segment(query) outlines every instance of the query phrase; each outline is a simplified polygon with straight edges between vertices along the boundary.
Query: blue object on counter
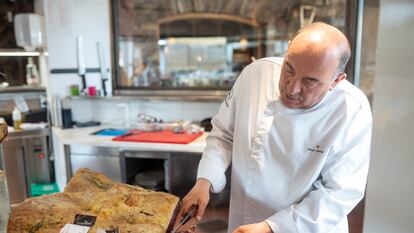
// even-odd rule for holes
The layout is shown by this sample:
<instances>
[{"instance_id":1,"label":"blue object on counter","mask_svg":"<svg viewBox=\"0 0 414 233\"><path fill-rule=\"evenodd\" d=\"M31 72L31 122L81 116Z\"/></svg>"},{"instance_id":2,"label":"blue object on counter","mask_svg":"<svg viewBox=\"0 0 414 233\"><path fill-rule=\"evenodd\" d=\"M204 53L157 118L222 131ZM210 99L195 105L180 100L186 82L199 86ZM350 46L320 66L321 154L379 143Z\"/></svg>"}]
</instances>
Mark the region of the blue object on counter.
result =
<instances>
[{"instance_id":1,"label":"blue object on counter","mask_svg":"<svg viewBox=\"0 0 414 233\"><path fill-rule=\"evenodd\" d=\"M118 136L126 133L127 132L129 131L125 129L113 129L109 128L107 129L103 129L98 131L92 134L95 134L93 135L104 136Z\"/></svg>"}]
</instances>

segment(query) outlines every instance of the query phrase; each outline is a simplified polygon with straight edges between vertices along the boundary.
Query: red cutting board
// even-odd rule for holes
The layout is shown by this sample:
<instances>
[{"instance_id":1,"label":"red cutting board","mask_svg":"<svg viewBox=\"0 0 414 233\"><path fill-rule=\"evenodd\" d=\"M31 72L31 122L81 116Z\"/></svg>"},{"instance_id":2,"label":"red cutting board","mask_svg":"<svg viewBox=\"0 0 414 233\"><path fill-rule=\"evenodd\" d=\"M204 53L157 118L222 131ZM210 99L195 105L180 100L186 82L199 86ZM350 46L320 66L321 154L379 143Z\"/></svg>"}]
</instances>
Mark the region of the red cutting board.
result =
<instances>
[{"instance_id":1,"label":"red cutting board","mask_svg":"<svg viewBox=\"0 0 414 233\"><path fill-rule=\"evenodd\" d=\"M127 136L118 136L113 138L112 140L115 141L141 142L160 143L186 144L190 143L203 134L202 132L193 134L183 133L174 133L171 131L166 130L162 131L154 132L146 132L135 130L133 131L129 131L129 133L134 133L133 135Z\"/></svg>"}]
</instances>

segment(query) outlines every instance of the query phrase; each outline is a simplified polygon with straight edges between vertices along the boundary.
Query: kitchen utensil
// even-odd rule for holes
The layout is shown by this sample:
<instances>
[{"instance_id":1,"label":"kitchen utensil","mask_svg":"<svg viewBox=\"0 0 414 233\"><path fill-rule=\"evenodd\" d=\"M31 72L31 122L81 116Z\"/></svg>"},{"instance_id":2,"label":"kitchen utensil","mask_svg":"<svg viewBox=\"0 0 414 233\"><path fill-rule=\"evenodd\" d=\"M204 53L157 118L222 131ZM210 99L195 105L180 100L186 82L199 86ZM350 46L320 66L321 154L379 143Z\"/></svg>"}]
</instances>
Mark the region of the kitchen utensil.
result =
<instances>
[{"instance_id":1,"label":"kitchen utensil","mask_svg":"<svg viewBox=\"0 0 414 233\"><path fill-rule=\"evenodd\" d=\"M99 63L100 70L101 76L101 80L103 93L103 97L107 95L106 86L106 82L108 79L108 75L106 66L104 53L103 51L102 44L99 42L97 42L97 47Z\"/></svg>"},{"instance_id":2,"label":"kitchen utensil","mask_svg":"<svg viewBox=\"0 0 414 233\"><path fill-rule=\"evenodd\" d=\"M123 138L135 135L142 133L142 131L136 130L131 130L133 131L129 131L119 136L119 138Z\"/></svg>"},{"instance_id":3,"label":"kitchen utensil","mask_svg":"<svg viewBox=\"0 0 414 233\"><path fill-rule=\"evenodd\" d=\"M87 86L86 83L86 71L83 54L83 41L82 36L78 36L77 41L77 47L78 65L78 75L81 77L82 81L82 86L81 93L85 93L84 92Z\"/></svg>"},{"instance_id":4,"label":"kitchen utensil","mask_svg":"<svg viewBox=\"0 0 414 233\"><path fill-rule=\"evenodd\" d=\"M194 205L192 205L189 209L184 215L180 222L179 222L178 226L175 227L175 229L173 229L171 233L175 233L184 225L196 214L198 207Z\"/></svg>"},{"instance_id":5,"label":"kitchen utensil","mask_svg":"<svg viewBox=\"0 0 414 233\"><path fill-rule=\"evenodd\" d=\"M155 132L148 132L136 130L137 131L130 131L129 133L116 137L111 140L116 141L138 142L159 143L164 143L183 144L187 144L193 141L199 137L204 133L202 132L194 134L182 133L178 134L168 130L159 131Z\"/></svg>"},{"instance_id":6,"label":"kitchen utensil","mask_svg":"<svg viewBox=\"0 0 414 233\"><path fill-rule=\"evenodd\" d=\"M98 136L119 136L129 131L125 129L120 129L106 128L108 129L103 129L93 133L91 134Z\"/></svg>"}]
</instances>

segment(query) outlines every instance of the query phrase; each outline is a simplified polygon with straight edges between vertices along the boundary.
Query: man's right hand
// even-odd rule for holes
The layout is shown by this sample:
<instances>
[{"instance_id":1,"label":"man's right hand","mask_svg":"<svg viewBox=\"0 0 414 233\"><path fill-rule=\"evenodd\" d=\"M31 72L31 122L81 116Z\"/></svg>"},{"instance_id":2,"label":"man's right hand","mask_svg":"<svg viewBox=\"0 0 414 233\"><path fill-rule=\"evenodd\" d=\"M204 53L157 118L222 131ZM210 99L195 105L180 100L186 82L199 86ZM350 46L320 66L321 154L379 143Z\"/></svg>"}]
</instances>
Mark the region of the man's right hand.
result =
<instances>
[{"instance_id":1,"label":"man's right hand","mask_svg":"<svg viewBox=\"0 0 414 233\"><path fill-rule=\"evenodd\" d=\"M210 195L210 190L211 184L207 179L201 178L197 180L197 181L193 188L190 191L183 199L183 207L181 210L180 215L184 215L192 205L198 206L198 209L196 215L195 215L198 222L203 217L205 209L209 201Z\"/></svg>"}]
</instances>

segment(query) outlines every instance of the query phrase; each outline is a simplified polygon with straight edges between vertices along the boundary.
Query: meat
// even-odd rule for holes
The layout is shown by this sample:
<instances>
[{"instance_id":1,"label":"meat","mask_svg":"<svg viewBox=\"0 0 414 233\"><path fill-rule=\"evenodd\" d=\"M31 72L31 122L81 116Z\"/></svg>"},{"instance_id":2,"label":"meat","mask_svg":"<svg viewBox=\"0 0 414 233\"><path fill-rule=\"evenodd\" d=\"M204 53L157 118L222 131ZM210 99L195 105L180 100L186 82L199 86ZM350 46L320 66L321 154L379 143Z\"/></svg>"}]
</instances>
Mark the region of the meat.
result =
<instances>
[{"instance_id":1,"label":"meat","mask_svg":"<svg viewBox=\"0 0 414 233\"><path fill-rule=\"evenodd\" d=\"M171 194L146 190L139 187L113 182L108 178L102 174L86 169L79 169L66 187L63 193L42 196L28 199L13 208L9 219L8 232L54 233L59 231L66 223L72 223L76 214L92 215L97 216L95 225L88 231L94 233L99 228L106 230L117 229L121 232L131 232L162 233L171 231L172 225L175 221L179 206L179 198Z\"/></svg>"},{"instance_id":2,"label":"meat","mask_svg":"<svg viewBox=\"0 0 414 233\"><path fill-rule=\"evenodd\" d=\"M0 122L0 143L2 142L4 138L8 135L8 127L6 123L4 122Z\"/></svg>"}]
</instances>

